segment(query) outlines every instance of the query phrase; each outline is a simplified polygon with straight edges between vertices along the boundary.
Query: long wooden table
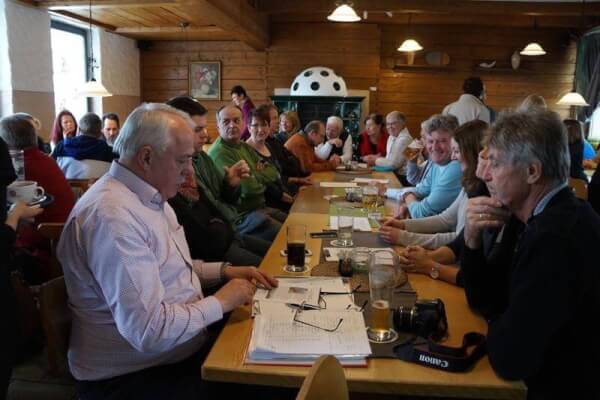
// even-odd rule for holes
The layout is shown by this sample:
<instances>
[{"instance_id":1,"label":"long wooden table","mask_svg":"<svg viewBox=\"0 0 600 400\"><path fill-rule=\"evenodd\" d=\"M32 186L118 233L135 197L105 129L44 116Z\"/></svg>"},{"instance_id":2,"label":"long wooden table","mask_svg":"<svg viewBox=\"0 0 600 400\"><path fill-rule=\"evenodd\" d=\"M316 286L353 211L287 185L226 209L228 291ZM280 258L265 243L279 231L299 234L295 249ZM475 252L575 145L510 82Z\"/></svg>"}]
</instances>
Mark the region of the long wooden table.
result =
<instances>
[{"instance_id":1,"label":"long wooden table","mask_svg":"<svg viewBox=\"0 0 600 400\"><path fill-rule=\"evenodd\" d=\"M491 368L488 358L484 357L472 370L466 373L452 373L440 371L393 359L370 359L367 368L345 368L350 392L490 399L525 399L527 387L521 382L509 382L498 378ZM217 381L289 387L300 387L309 369L304 367L244 365L244 359L252 328L249 307L241 307L234 311L202 367L202 375L204 379ZM467 305L463 289L422 275L410 274L408 279L420 298L442 298L445 302L449 326L448 345L457 346L461 344L463 334L470 331L486 333L486 323L482 318L474 314ZM264 259L260 268L274 275L288 275L282 270L286 259L280 256L280 250L286 247L285 226L292 224L306 224L308 232L321 231L328 223L328 202L322 198L332 189L322 189L316 186L302 190L287 220ZM314 253L308 266L312 267L320 263L320 239L307 238L307 247ZM313 174L313 179L318 182L345 179L337 174L330 172ZM390 174L373 174L374 178L388 178L393 182L392 186L398 186L397 178ZM394 206L388 202L386 206L386 213Z\"/></svg>"}]
</instances>

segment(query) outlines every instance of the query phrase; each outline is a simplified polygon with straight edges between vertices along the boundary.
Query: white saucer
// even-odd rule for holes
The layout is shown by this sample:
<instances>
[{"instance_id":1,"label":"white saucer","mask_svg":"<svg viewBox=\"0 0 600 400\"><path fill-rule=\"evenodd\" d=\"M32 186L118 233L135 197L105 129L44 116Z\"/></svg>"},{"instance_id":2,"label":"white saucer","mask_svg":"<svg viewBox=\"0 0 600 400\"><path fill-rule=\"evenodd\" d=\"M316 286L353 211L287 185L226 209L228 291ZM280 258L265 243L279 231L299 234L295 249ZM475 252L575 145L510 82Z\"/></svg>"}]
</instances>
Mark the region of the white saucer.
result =
<instances>
[{"instance_id":1,"label":"white saucer","mask_svg":"<svg viewBox=\"0 0 600 400\"><path fill-rule=\"evenodd\" d=\"M353 242L351 245L342 245L338 239L335 239L331 241L330 244L335 247L346 248L351 248L355 245L354 244Z\"/></svg>"},{"instance_id":2,"label":"white saucer","mask_svg":"<svg viewBox=\"0 0 600 400\"><path fill-rule=\"evenodd\" d=\"M32 206L40 204L44 202L48 199L47 195L44 195L39 198L39 199L32 201L28 203L28 206Z\"/></svg>"}]
</instances>

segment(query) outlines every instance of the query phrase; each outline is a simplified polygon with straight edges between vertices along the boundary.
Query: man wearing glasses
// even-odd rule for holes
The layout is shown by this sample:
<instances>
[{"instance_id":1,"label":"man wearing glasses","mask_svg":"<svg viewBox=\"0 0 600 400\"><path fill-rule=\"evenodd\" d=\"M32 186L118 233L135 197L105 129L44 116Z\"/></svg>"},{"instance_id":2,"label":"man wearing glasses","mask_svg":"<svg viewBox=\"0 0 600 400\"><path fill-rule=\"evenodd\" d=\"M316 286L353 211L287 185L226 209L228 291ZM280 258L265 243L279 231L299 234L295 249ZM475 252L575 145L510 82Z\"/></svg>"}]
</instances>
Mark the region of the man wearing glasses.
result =
<instances>
[{"instance_id":1,"label":"man wearing glasses","mask_svg":"<svg viewBox=\"0 0 600 400\"><path fill-rule=\"evenodd\" d=\"M389 135L386 146L386 156L383 157L375 155L365 156L365 161L371 166L375 165L384 168L388 168L395 171L398 176L406 175L406 161L403 153L405 149L413 140L406 126L406 118L400 111L391 111L386 117L386 129Z\"/></svg>"}]
</instances>

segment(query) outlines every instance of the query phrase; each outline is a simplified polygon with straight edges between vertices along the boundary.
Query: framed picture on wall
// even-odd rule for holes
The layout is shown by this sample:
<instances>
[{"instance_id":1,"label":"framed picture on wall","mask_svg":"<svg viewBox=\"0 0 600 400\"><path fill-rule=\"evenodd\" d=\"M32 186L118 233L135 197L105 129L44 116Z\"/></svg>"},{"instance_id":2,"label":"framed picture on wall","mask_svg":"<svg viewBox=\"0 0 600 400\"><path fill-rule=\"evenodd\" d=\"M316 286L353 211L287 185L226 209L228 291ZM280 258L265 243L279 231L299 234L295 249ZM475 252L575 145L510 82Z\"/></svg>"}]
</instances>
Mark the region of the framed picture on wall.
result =
<instances>
[{"instance_id":1,"label":"framed picture on wall","mask_svg":"<svg viewBox=\"0 0 600 400\"><path fill-rule=\"evenodd\" d=\"M198 62L191 62L189 65L189 92L191 97L200 100L221 100L221 65L220 61L200 61Z\"/></svg>"}]
</instances>

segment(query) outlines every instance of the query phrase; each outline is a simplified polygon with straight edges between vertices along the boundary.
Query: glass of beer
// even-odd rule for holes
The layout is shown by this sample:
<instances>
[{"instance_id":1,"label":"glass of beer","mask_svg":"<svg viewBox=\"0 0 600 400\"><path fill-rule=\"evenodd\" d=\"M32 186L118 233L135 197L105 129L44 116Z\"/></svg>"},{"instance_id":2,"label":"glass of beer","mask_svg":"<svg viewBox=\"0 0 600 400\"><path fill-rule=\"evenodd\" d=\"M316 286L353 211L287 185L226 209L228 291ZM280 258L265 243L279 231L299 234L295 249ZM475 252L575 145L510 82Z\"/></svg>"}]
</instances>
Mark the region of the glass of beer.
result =
<instances>
[{"instance_id":1,"label":"glass of beer","mask_svg":"<svg viewBox=\"0 0 600 400\"><path fill-rule=\"evenodd\" d=\"M302 272L306 271L305 260L306 234L307 229L305 225L289 225L287 228L287 264L285 269L290 272Z\"/></svg>"},{"instance_id":2,"label":"glass of beer","mask_svg":"<svg viewBox=\"0 0 600 400\"><path fill-rule=\"evenodd\" d=\"M373 251L369 257L369 278L370 300L370 322L367 332L369 340L375 343L387 343L395 341L399 336L392 328L392 316L391 309L393 302L393 297L396 281L398 257L393 252L387 251Z\"/></svg>"},{"instance_id":3,"label":"glass of beer","mask_svg":"<svg viewBox=\"0 0 600 400\"><path fill-rule=\"evenodd\" d=\"M367 185L362 188L362 202L363 208L369 213L374 213L377 209L378 192L378 188L374 185Z\"/></svg>"},{"instance_id":4,"label":"glass of beer","mask_svg":"<svg viewBox=\"0 0 600 400\"><path fill-rule=\"evenodd\" d=\"M419 154L423 149L423 146L420 140L414 139L405 149L403 152L404 157L408 160L411 161L415 160Z\"/></svg>"}]
</instances>

